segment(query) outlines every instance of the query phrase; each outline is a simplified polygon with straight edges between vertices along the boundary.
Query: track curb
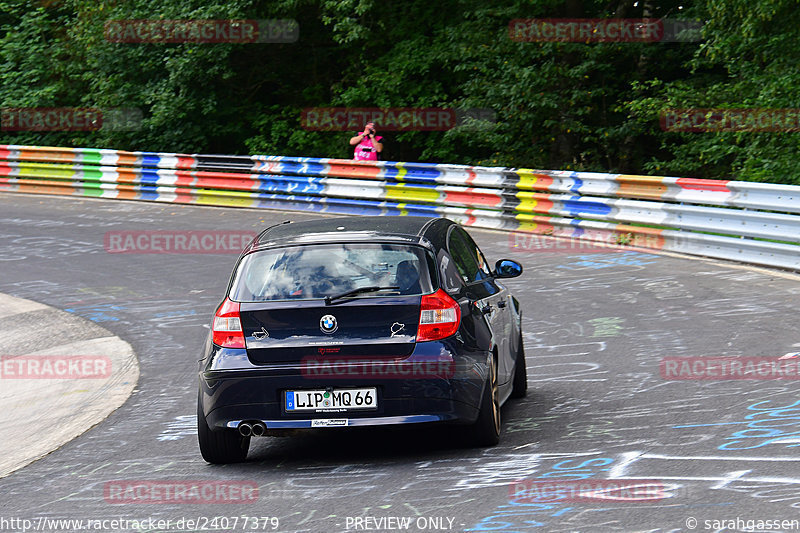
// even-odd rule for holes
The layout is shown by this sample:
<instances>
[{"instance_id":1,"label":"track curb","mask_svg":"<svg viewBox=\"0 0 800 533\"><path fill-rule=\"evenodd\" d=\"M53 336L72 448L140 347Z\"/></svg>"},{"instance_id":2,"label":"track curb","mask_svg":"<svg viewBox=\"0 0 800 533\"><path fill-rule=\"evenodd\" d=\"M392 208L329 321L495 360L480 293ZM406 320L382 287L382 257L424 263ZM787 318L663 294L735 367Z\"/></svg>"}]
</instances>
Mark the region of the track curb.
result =
<instances>
[{"instance_id":1,"label":"track curb","mask_svg":"<svg viewBox=\"0 0 800 533\"><path fill-rule=\"evenodd\" d=\"M129 344L93 322L40 303L0 294L0 426L3 430L3 437L0 441L0 479L54 451L102 421L125 402L134 390L139 376L139 366L135 353ZM42 368L38 363L61 361L73 356L81 356L110 366L110 371L102 377L83 378L65 377L48 378L53 374L30 372L32 368Z\"/></svg>"}]
</instances>

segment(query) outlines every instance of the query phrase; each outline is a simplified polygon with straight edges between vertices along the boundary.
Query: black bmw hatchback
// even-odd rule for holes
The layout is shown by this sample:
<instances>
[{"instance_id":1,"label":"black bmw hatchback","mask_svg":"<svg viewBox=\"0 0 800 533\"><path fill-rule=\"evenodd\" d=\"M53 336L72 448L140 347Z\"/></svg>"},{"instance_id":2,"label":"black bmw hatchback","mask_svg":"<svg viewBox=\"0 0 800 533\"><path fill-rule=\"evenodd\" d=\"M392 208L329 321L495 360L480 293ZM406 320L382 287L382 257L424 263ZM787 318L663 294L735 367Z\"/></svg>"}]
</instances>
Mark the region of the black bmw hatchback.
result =
<instances>
[{"instance_id":1,"label":"black bmw hatchback","mask_svg":"<svg viewBox=\"0 0 800 533\"><path fill-rule=\"evenodd\" d=\"M519 303L498 280L520 276L523 266L509 259L498 260L492 270L475 242L459 224L444 218L382 216L334 218L270 226L246 247L233 270L226 296L217 309L199 368L198 435L202 457L211 464L244 461L251 437L276 434L289 429L342 427L440 422L462 424L475 445L496 445L501 431L500 406L510 397L524 397L527 385Z\"/></svg>"}]
</instances>

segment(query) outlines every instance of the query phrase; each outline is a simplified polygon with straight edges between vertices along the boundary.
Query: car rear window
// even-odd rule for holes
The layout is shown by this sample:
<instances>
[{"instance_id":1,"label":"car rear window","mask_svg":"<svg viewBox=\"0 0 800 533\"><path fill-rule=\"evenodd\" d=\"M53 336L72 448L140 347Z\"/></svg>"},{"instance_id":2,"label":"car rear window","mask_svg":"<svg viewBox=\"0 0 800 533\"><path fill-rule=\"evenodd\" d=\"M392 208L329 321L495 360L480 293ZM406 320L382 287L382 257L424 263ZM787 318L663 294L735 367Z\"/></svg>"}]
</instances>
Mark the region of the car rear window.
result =
<instances>
[{"instance_id":1,"label":"car rear window","mask_svg":"<svg viewBox=\"0 0 800 533\"><path fill-rule=\"evenodd\" d=\"M426 251L422 247L392 244L363 243L353 244L339 243L288 247L259 251L246 256L239 265L229 297L234 301L245 302L300 299L313 299L334 296L363 287L379 286L384 287L395 286L399 289L365 294L362 297L381 297L389 295L418 295L432 292L432 284Z\"/></svg>"}]
</instances>

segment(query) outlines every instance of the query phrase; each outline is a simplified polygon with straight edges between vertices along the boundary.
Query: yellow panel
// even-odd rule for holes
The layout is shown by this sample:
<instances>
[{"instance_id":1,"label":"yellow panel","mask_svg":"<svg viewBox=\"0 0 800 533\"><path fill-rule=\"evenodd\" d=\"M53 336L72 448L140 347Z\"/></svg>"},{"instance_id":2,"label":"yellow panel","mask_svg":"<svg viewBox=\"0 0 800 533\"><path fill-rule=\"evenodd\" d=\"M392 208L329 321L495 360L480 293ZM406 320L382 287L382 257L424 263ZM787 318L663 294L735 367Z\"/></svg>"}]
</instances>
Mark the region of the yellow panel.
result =
<instances>
[{"instance_id":1,"label":"yellow panel","mask_svg":"<svg viewBox=\"0 0 800 533\"><path fill-rule=\"evenodd\" d=\"M253 207L257 206L257 199L250 198L250 192L240 191L225 191L217 190L213 191L195 190L197 197L195 203L199 205L210 205L234 207Z\"/></svg>"},{"instance_id":2,"label":"yellow panel","mask_svg":"<svg viewBox=\"0 0 800 533\"><path fill-rule=\"evenodd\" d=\"M407 202L411 201L436 202L441 198L441 192L434 189L413 187L402 185L387 185L385 188L385 198L393 200L403 200Z\"/></svg>"},{"instance_id":3,"label":"yellow panel","mask_svg":"<svg viewBox=\"0 0 800 533\"><path fill-rule=\"evenodd\" d=\"M67 165L45 164L19 164L19 177L69 179L74 179L77 173L72 166Z\"/></svg>"}]
</instances>

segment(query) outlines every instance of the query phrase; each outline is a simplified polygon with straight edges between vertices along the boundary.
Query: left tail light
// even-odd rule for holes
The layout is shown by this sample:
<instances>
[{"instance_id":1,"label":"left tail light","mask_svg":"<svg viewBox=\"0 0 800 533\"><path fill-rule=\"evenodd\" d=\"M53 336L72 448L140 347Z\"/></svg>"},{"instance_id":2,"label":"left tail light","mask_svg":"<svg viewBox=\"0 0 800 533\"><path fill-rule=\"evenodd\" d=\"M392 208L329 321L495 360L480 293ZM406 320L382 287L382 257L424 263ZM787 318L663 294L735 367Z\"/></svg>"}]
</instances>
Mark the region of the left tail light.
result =
<instances>
[{"instance_id":1,"label":"left tail light","mask_svg":"<svg viewBox=\"0 0 800 533\"><path fill-rule=\"evenodd\" d=\"M212 331L212 339L214 344L227 348L245 348L245 340L241 324L240 313L240 303L232 301L226 298L220 306L214 316Z\"/></svg>"},{"instance_id":2,"label":"left tail light","mask_svg":"<svg viewBox=\"0 0 800 533\"><path fill-rule=\"evenodd\" d=\"M422 295L420 317L416 342L422 342L442 339L455 334L459 330L461 315L459 304L444 291L440 289L431 295Z\"/></svg>"}]
</instances>

